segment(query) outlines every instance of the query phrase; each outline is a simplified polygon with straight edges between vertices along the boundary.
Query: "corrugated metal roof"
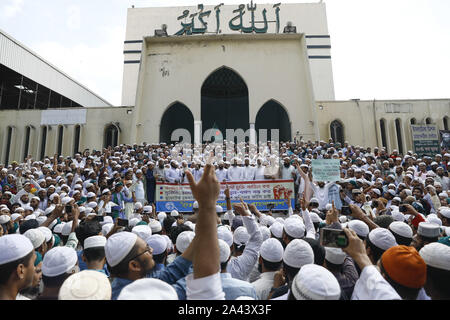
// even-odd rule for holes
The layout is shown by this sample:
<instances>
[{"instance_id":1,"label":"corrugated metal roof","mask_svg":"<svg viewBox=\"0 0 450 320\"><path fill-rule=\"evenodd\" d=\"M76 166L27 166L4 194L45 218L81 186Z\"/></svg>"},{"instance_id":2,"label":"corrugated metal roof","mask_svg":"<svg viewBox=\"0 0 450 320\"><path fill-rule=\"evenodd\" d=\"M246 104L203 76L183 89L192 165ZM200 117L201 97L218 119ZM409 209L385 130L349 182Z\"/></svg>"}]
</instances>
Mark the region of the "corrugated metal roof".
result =
<instances>
[{"instance_id":1,"label":"corrugated metal roof","mask_svg":"<svg viewBox=\"0 0 450 320\"><path fill-rule=\"evenodd\" d=\"M0 29L0 63L11 69L56 92L68 98L85 107L93 107L112 106L112 104L99 96L61 71L15 39Z\"/></svg>"}]
</instances>

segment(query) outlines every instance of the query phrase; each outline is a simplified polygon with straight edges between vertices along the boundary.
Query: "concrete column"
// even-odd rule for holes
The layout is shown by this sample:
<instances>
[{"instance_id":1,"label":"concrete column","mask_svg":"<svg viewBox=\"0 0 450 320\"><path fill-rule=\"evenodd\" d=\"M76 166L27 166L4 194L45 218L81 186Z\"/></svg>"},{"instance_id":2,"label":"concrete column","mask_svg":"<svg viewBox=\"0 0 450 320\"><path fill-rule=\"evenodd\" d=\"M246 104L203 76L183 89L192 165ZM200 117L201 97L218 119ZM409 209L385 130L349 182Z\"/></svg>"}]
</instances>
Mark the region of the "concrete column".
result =
<instances>
[{"instance_id":1,"label":"concrete column","mask_svg":"<svg viewBox=\"0 0 450 320\"><path fill-rule=\"evenodd\" d=\"M201 144L202 142L202 121L194 121L194 144Z\"/></svg>"},{"instance_id":2,"label":"concrete column","mask_svg":"<svg viewBox=\"0 0 450 320\"><path fill-rule=\"evenodd\" d=\"M63 146L62 150L64 155L65 156L73 156L74 136L75 125L67 125L65 126L64 127Z\"/></svg>"},{"instance_id":3,"label":"concrete column","mask_svg":"<svg viewBox=\"0 0 450 320\"><path fill-rule=\"evenodd\" d=\"M250 123L250 144L255 144L257 143L256 138L256 136L255 123Z\"/></svg>"}]
</instances>

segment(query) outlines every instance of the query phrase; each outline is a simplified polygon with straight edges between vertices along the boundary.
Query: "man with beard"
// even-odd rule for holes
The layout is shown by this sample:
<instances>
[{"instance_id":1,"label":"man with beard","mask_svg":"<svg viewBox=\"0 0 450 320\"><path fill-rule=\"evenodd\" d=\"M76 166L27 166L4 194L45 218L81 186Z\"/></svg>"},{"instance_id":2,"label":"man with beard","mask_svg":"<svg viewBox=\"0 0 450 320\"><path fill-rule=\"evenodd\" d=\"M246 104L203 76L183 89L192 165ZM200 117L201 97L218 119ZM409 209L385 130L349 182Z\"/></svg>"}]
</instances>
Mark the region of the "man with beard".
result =
<instances>
[{"instance_id":1,"label":"man with beard","mask_svg":"<svg viewBox=\"0 0 450 320\"><path fill-rule=\"evenodd\" d=\"M165 170L165 180L170 183L179 183L180 181L180 173L179 171L177 162L174 160L173 159L170 163L170 167L171 166L169 169Z\"/></svg>"},{"instance_id":2,"label":"man with beard","mask_svg":"<svg viewBox=\"0 0 450 320\"><path fill-rule=\"evenodd\" d=\"M149 204L151 204L155 202L155 198L156 180L155 171L153 162L149 162L148 165L146 174L147 194L147 200Z\"/></svg>"},{"instance_id":3,"label":"man with beard","mask_svg":"<svg viewBox=\"0 0 450 320\"><path fill-rule=\"evenodd\" d=\"M154 170L154 174L156 181L165 181L165 176L164 172L165 172L164 164L164 160L163 159L159 159L158 161L158 165Z\"/></svg>"},{"instance_id":4,"label":"man with beard","mask_svg":"<svg viewBox=\"0 0 450 320\"><path fill-rule=\"evenodd\" d=\"M216 175L219 182L222 182L227 181L227 174L228 170L224 168L224 161L222 160L220 160L218 164L218 167L215 172L216 172Z\"/></svg>"},{"instance_id":5,"label":"man with beard","mask_svg":"<svg viewBox=\"0 0 450 320\"><path fill-rule=\"evenodd\" d=\"M34 263L36 259L36 255L31 241L26 236L15 234L0 237L0 300L15 300L19 292L32 286L35 269Z\"/></svg>"},{"instance_id":6,"label":"man with beard","mask_svg":"<svg viewBox=\"0 0 450 320\"><path fill-rule=\"evenodd\" d=\"M228 180L231 181L242 181L243 179L243 168L239 167L238 168L237 158L233 158L232 161L232 165L228 170Z\"/></svg>"},{"instance_id":7,"label":"man with beard","mask_svg":"<svg viewBox=\"0 0 450 320\"><path fill-rule=\"evenodd\" d=\"M35 271L33 279L32 284L30 287L20 291L16 299L17 300L33 300L37 298L43 290L42 275L42 265L43 261L42 256L40 253L36 252L37 257L34 263L35 269Z\"/></svg>"},{"instance_id":8,"label":"man with beard","mask_svg":"<svg viewBox=\"0 0 450 320\"><path fill-rule=\"evenodd\" d=\"M295 170L294 166L291 165L289 157L284 157L283 160L283 166L280 170L280 178L283 180L291 180L295 178Z\"/></svg>"},{"instance_id":9,"label":"man with beard","mask_svg":"<svg viewBox=\"0 0 450 320\"><path fill-rule=\"evenodd\" d=\"M258 157L257 160L257 166L255 168L255 180L265 180L264 173L265 168L262 163L262 158Z\"/></svg>"}]
</instances>

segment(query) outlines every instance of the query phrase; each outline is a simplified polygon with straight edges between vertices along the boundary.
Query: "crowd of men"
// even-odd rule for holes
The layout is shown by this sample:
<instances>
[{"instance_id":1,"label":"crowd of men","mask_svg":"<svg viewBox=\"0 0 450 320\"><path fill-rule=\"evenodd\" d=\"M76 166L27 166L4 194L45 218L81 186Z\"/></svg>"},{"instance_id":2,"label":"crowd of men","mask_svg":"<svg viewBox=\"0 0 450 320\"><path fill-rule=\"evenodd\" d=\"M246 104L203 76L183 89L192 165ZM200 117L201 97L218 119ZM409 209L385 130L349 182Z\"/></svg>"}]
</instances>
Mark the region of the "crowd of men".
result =
<instances>
[{"instance_id":1,"label":"crowd of men","mask_svg":"<svg viewBox=\"0 0 450 320\"><path fill-rule=\"evenodd\" d=\"M138 300L235 299L262 300L437 300L450 298L450 154L444 149L441 154L420 157L412 152L402 155L396 150L389 154L384 149L335 144L331 139L327 142L302 141L281 143L269 142L258 146L245 143L208 144L191 149L164 144L123 145L64 158L58 154L35 162L29 155L23 163L12 162L9 166L0 165L0 299L45 300ZM232 204L229 189L225 189L226 209L217 205L220 186L224 181L274 180L293 180L294 205L284 212L260 211L249 201ZM191 213L157 211L155 204L156 182L189 183L195 201ZM313 159L340 159L341 181L314 181L312 174ZM327 229L342 230L347 242L345 246L333 247L321 244L320 233Z\"/></svg>"}]
</instances>

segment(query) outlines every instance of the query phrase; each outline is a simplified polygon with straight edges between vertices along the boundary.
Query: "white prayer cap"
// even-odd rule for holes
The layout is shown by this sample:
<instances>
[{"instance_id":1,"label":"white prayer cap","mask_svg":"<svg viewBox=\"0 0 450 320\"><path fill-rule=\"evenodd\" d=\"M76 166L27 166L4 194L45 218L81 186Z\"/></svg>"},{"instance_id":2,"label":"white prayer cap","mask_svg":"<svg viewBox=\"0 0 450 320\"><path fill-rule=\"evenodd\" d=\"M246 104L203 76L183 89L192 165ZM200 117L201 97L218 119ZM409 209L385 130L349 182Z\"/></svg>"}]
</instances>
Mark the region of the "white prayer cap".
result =
<instances>
[{"instance_id":1,"label":"white prayer cap","mask_svg":"<svg viewBox=\"0 0 450 320\"><path fill-rule=\"evenodd\" d=\"M173 217L178 217L179 216L179 212L176 210L172 210L170 215Z\"/></svg>"},{"instance_id":2,"label":"white prayer cap","mask_svg":"<svg viewBox=\"0 0 450 320\"><path fill-rule=\"evenodd\" d=\"M111 216L104 216L103 220L104 221L99 223L102 225L104 225L110 223L114 223L114 222Z\"/></svg>"},{"instance_id":3,"label":"white prayer cap","mask_svg":"<svg viewBox=\"0 0 450 320\"><path fill-rule=\"evenodd\" d=\"M325 259L329 262L333 264L340 265L344 263L346 257L346 253L340 248L335 248L325 247Z\"/></svg>"},{"instance_id":4,"label":"white prayer cap","mask_svg":"<svg viewBox=\"0 0 450 320\"><path fill-rule=\"evenodd\" d=\"M230 247L224 240L220 239L218 239L219 248L220 254L220 263L224 263L224 262L228 261L228 260L230 256Z\"/></svg>"},{"instance_id":5,"label":"white prayer cap","mask_svg":"<svg viewBox=\"0 0 450 320\"><path fill-rule=\"evenodd\" d=\"M53 212L53 211L55 208L55 206L53 205L51 206L46 209L45 210L44 214L47 215L48 215Z\"/></svg>"},{"instance_id":6,"label":"white prayer cap","mask_svg":"<svg viewBox=\"0 0 450 320\"><path fill-rule=\"evenodd\" d=\"M282 261L283 257L283 247L280 242L279 240L273 238L269 238L262 243L260 250L260 254L263 259L270 262L278 262Z\"/></svg>"},{"instance_id":7,"label":"white prayer cap","mask_svg":"<svg viewBox=\"0 0 450 320\"><path fill-rule=\"evenodd\" d=\"M233 243L233 235L229 229L227 227L223 226L219 226L217 229L218 239L220 239L224 241L231 247L231 246Z\"/></svg>"},{"instance_id":8,"label":"white prayer cap","mask_svg":"<svg viewBox=\"0 0 450 320\"><path fill-rule=\"evenodd\" d=\"M151 229L152 233L156 233L161 231L162 230L162 226L160 222L157 220L150 220L149 226Z\"/></svg>"},{"instance_id":9,"label":"white prayer cap","mask_svg":"<svg viewBox=\"0 0 450 320\"><path fill-rule=\"evenodd\" d=\"M154 235L149 236L146 241L149 246L153 249L153 255L158 255L166 251L167 249L167 243L164 237L158 234Z\"/></svg>"},{"instance_id":10,"label":"white prayer cap","mask_svg":"<svg viewBox=\"0 0 450 320\"><path fill-rule=\"evenodd\" d=\"M61 233L64 225L67 223L64 222L62 222L60 223L55 226L54 225L53 232L56 233Z\"/></svg>"},{"instance_id":11,"label":"white prayer cap","mask_svg":"<svg viewBox=\"0 0 450 320\"><path fill-rule=\"evenodd\" d=\"M34 211L34 209L30 206L28 205L24 205L23 207L26 212L27 210L30 211Z\"/></svg>"},{"instance_id":12,"label":"white prayer cap","mask_svg":"<svg viewBox=\"0 0 450 320\"><path fill-rule=\"evenodd\" d=\"M315 203L319 204L319 202L317 198L311 198L310 201L310 203Z\"/></svg>"},{"instance_id":13,"label":"white prayer cap","mask_svg":"<svg viewBox=\"0 0 450 320\"><path fill-rule=\"evenodd\" d=\"M150 227L147 225L138 225L134 227L133 226L132 232L139 236L139 237L145 241L152 235L152 231Z\"/></svg>"},{"instance_id":14,"label":"white prayer cap","mask_svg":"<svg viewBox=\"0 0 450 320\"><path fill-rule=\"evenodd\" d=\"M123 288L119 296L118 295L118 300L178 300L178 296L175 290L172 286L165 282L161 280L152 278L145 278L136 280L131 283Z\"/></svg>"},{"instance_id":15,"label":"white prayer cap","mask_svg":"<svg viewBox=\"0 0 450 320\"><path fill-rule=\"evenodd\" d=\"M348 221L347 216L343 216L345 215L339 217L339 221L342 225L342 223L346 223Z\"/></svg>"},{"instance_id":16,"label":"white prayer cap","mask_svg":"<svg viewBox=\"0 0 450 320\"><path fill-rule=\"evenodd\" d=\"M267 215L266 215L264 220L265 220L266 225L269 227L275 222L275 218L271 217L273 216Z\"/></svg>"},{"instance_id":17,"label":"white prayer cap","mask_svg":"<svg viewBox=\"0 0 450 320\"><path fill-rule=\"evenodd\" d=\"M136 202L134 205L135 209L139 210L143 208L142 204L140 202Z\"/></svg>"},{"instance_id":18,"label":"white prayer cap","mask_svg":"<svg viewBox=\"0 0 450 320\"><path fill-rule=\"evenodd\" d=\"M65 205L70 202L73 198L67 197L65 197L61 199L62 204Z\"/></svg>"},{"instance_id":19,"label":"white prayer cap","mask_svg":"<svg viewBox=\"0 0 450 320\"><path fill-rule=\"evenodd\" d=\"M382 250L386 251L390 248L398 245L394 236L388 229L382 228L377 228L370 231L368 237L370 241L370 242L374 244L374 245Z\"/></svg>"},{"instance_id":20,"label":"white prayer cap","mask_svg":"<svg viewBox=\"0 0 450 320\"><path fill-rule=\"evenodd\" d=\"M22 217L22 215L17 213L15 213L11 215L11 218L13 222L16 221L17 218ZM0 223L0 224L4 224L2 223ZM1 220L1 215L0 218Z\"/></svg>"},{"instance_id":21,"label":"white prayer cap","mask_svg":"<svg viewBox=\"0 0 450 320\"><path fill-rule=\"evenodd\" d=\"M193 206L194 209L198 209L198 201L194 201Z\"/></svg>"},{"instance_id":22,"label":"white prayer cap","mask_svg":"<svg viewBox=\"0 0 450 320\"><path fill-rule=\"evenodd\" d=\"M412 239L413 237L413 232L410 226L404 222L399 221L395 221L391 223L388 228L394 233L398 235L403 237Z\"/></svg>"},{"instance_id":23,"label":"white prayer cap","mask_svg":"<svg viewBox=\"0 0 450 320\"><path fill-rule=\"evenodd\" d=\"M68 272L75 266L78 260L77 254L75 250L69 247L64 246L61 246L50 249L45 255L43 260L42 271L43 275L49 277L55 277Z\"/></svg>"},{"instance_id":24,"label":"white prayer cap","mask_svg":"<svg viewBox=\"0 0 450 320\"><path fill-rule=\"evenodd\" d=\"M419 252L419 253L424 260L427 265L436 268L445 270L450 271L450 247L444 244L436 242L434 242L424 246Z\"/></svg>"},{"instance_id":25,"label":"white prayer cap","mask_svg":"<svg viewBox=\"0 0 450 320\"><path fill-rule=\"evenodd\" d=\"M269 228L265 226L260 226L260 230L262 234L263 241L267 240L267 239L271 238L271 233Z\"/></svg>"},{"instance_id":26,"label":"white prayer cap","mask_svg":"<svg viewBox=\"0 0 450 320\"><path fill-rule=\"evenodd\" d=\"M45 216L38 216L36 220L38 221L40 227L47 219L47 217Z\"/></svg>"},{"instance_id":27,"label":"white prayer cap","mask_svg":"<svg viewBox=\"0 0 450 320\"><path fill-rule=\"evenodd\" d=\"M97 235L98 236L92 236L85 239L84 244L84 249L94 248L99 247L105 247L107 241L106 237Z\"/></svg>"},{"instance_id":28,"label":"white prayer cap","mask_svg":"<svg viewBox=\"0 0 450 320\"><path fill-rule=\"evenodd\" d=\"M164 235L160 235L166 240L167 244L167 249L171 250L175 249L174 248L173 244L170 238L168 237L170 236Z\"/></svg>"},{"instance_id":29,"label":"white prayer cap","mask_svg":"<svg viewBox=\"0 0 450 320\"><path fill-rule=\"evenodd\" d=\"M67 278L62 285L59 291L58 300L111 300L112 290L110 282L107 276L103 273L93 270L84 270L74 274Z\"/></svg>"},{"instance_id":30,"label":"white prayer cap","mask_svg":"<svg viewBox=\"0 0 450 320\"><path fill-rule=\"evenodd\" d=\"M0 237L0 266L20 259L26 256L35 249L32 243L26 236L18 234L8 234Z\"/></svg>"},{"instance_id":31,"label":"white prayer cap","mask_svg":"<svg viewBox=\"0 0 450 320\"><path fill-rule=\"evenodd\" d=\"M287 245L284 251L283 258L283 262L289 266L295 268L300 268L305 265L314 263L314 253L311 246L305 241L301 239L294 239Z\"/></svg>"},{"instance_id":32,"label":"white prayer cap","mask_svg":"<svg viewBox=\"0 0 450 320\"><path fill-rule=\"evenodd\" d=\"M147 213L152 213L152 206L144 206L143 209L144 212Z\"/></svg>"},{"instance_id":33,"label":"white prayer cap","mask_svg":"<svg viewBox=\"0 0 450 320\"><path fill-rule=\"evenodd\" d=\"M130 252L133 248L136 243L138 236L132 232L122 232L116 233L109 237L105 246L105 253L106 259L109 265L113 267L119 264Z\"/></svg>"},{"instance_id":34,"label":"white prayer cap","mask_svg":"<svg viewBox=\"0 0 450 320\"><path fill-rule=\"evenodd\" d=\"M271 225L269 229L273 235L277 238L281 239L282 237L283 230L284 226L283 224L277 221Z\"/></svg>"},{"instance_id":35,"label":"white prayer cap","mask_svg":"<svg viewBox=\"0 0 450 320\"><path fill-rule=\"evenodd\" d=\"M103 224L102 229L101 231L103 236L105 236L110 232L114 225L113 223L105 223L107 224Z\"/></svg>"},{"instance_id":36,"label":"white prayer cap","mask_svg":"<svg viewBox=\"0 0 450 320\"><path fill-rule=\"evenodd\" d=\"M216 213L222 213L223 211L223 207L218 205L216 205Z\"/></svg>"},{"instance_id":37,"label":"white prayer cap","mask_svg":"<svg viewBox=\"0 0 450 320\"><path fill-rule=\"evenodd\" d=\"M439 237L440 233L440 227L438 224L425 222L420 222L418 227L417 234L421 235L422 236L432 238Z\"/></svg>"},{"instance_id":38,"label":"white prayer cap","mask_svg":"<svg viewBox=\"0 0 450 320\"><path fill-rule=\"evenodd\" d=\"M316 212L310 212L310 216L313 223L318 223L323 222L323 221Z\"/></svg>"},{"instance_id":39,"label":"white prayer cap","mask_svg":"<svg viewBox=\"0 0 450 320\"><path fill-rule=\"evenodd\" d=\"M88 192L86 196L86 198L89 198L96 197L96 194L92 192Z\"/></svg>"},{"instance_id":40,"label":"white prayer cap","mask_svg":"<svg viewBox=\"0 0 450 320\"><path fill-rule=\"evenodd\" d=\"M41 201L39 197L35 196L34 196L30 199L33 200Z\"/></svg>"},{"instance_id":41,"label":"white prayer cap","mask_svg":"<svg viewBox=\"0 0 450 320\"><path fill-rule=\"evenodd\" d=\"M366 238L369 233L369 227L363 222L359 220L351 220L350 222L349 220L347 227L355 232L358 236Z\"/></svg>"},{"instance_id":42,"label":"white prayer cap","mask_svg":"<svg viewBox=\"0 0 450 320\"><path fill-rule=\"evenodd\" d=\"M161 224L162 224L164 220L167 216L168 215L164 212L159 212L161 213L158 213L157 217Z\"/></svg>"},{"instance_id":43,"label":"white prayer cap","mask_svg":"<svg viewBox=\"0 0 450 320\"><path fill-rule=\"evenodd\" d=\"M34 219L36 219L36 216L33 214L27 216L23 219L26 221Z\"/></svg>"},{"instance_id":44,"label":"white prayer cap","mask_svg":"<svg viewBox=\"0 0 450 320\"><path fill-rule=\"evenodd\" d=\"M325 209L328 211L332 209L332 204L326 204Z\"/></svg>"},{"instance_id":45,"label":"white prayer cap","mask_svg":"<svg viewBox=\"0 0 450 320\"><path fill-rule=\"evenodd\" d=\"M296 219L291 217L285 220L284 229L285 233L291 237L298 239L304 238L305 234L305 227L303 223L300 219Z\"/></svg>"},{"instance_id":46,"label":"white prayer cap","mask_svg":"<svg viewBox=\"0 0 450 320\"><path fill-rule=\"evenodd\" d=\"M97 207L98 206L97 202L93 201L92 201L88 203L87 204L88 207L93 209Z\"/></svg>"},{"instance_id":47,"label":"white prayer cap","mask_svg":"<svg viewBox=\"0 0 450 320\"><path fill-rule=\"evenodd\" d=\"M45 238L45 242L49 242L52 238L52 234L53 235L51 231L48 227L38 227L37 230L41 231Z\"/></svg>"},{"instance_id":48,"label":"white prayer cap","mask_svg":"<svg viewBox=\"0 0 450 320\"><path fill-rule=\"evenodd\" d=\"M440 214L445 217L450 219L450 208L441 207L439 210Z\"/></svg>"},{"instance_id":49,"label":"white prayer cap","mask_svg":"<svg viewBox=\"0 0 450 320\"><path fill-rule=\"evenodd\" d=\"M194 238L195 234L193 231L183 231L177 236L176 243L176 247L179 252L184 253L184 252L188 247Z\"/></svg>"},{"instance_id":50,"label":"white prayer cap","mask_svg":"<svg viewBox=\"0 0 450 320\"><path fill-rule=\"evenodd\" d=\"M329 271L323 267L314 264L310 264L302 267L295 277L292 284L292 293L297 300L339 300L341 293L341 288L335 276Z\"/></svg>"},{"instance_id":51,"label":"white prayer cap","mask_svg":"<svg viewBox=\"0 0 450 320\"><path fill-rule=\"evenodd\" d=\"M136 226L141 220L137 218L133 218L129 220L129 226L132 228Z\"/></svg>"},{"instance_id":52,"label":"white prayer cap","mask_svg":"<svg viewBox=\"0 0 450 320\"><path fill-rule=\"evenodd\" d=\"M11 219L12 218L8 215L1 215L0 218L0 224L4 224L8 223Z\"/></svg>"},{"instance_id":53,"label":"white prayer cap","mask_svg":"<svg viewBox=\"0 0 450 320\"><path fill-rule=\"evenodd\" d=\"M427 222L437 224L440 226L442 226L442 222L441 219L440 219L436 216L434 215L433 217L430 213L430 215L428 215L427 220L426 218Z\"/></svg>"},{"instance_id":54,"label":"white prayer cap","mask_svg":"<svg viewBox=\"0 0 450 320\"><path fill-rule=\"evenodd\" d=\"M393 212L392 210L392 218L396 221L401 221L401 222L405 221L405 215L399 211L398 210L394 210Z\"/></svg>"},{"instance_id":55,"label":"white prayer cap","mask_svg":"<svg viewBox=\"0 0 450 320\"><path fill-rule=\"evenodd\" d=\"M62 229L61 234L64 236L68 236L71 232L73 221L72 221L65 223Z\"/></svg>"},{"instance_id":56,"label":"white prayer cap","mask_svg":"<svg viewBox=\"0 0 450 320\"><path fill-rule=\"evenodd\" d=\"M242 226L236 228L234 232L233 238L233 242L238 245L246 245L250 237L250 236L248 233L246 228Z\"/></svg>"},{"instance_id":57,"label":"white prayer cap","mask_svg":"<svg viewBox=\"0 0 450 320\"><path fill-rule=\"evenodd\" d=\"M278 217L274 220L276 220L276 222L278 222L284 225L284 219L280 217Z\"/></svg>"},{"instance_id":58,"label":"white prayer cap","mask_svg":"<svg viewBox=\"0 0 450 320\"><path fill-rule=\"evenodd\" d=\"M60 196L56 193L54 193L50 195L49 198L52 202L54 198L54 197L58 197Z\"/></svg>"}]
</instances>

